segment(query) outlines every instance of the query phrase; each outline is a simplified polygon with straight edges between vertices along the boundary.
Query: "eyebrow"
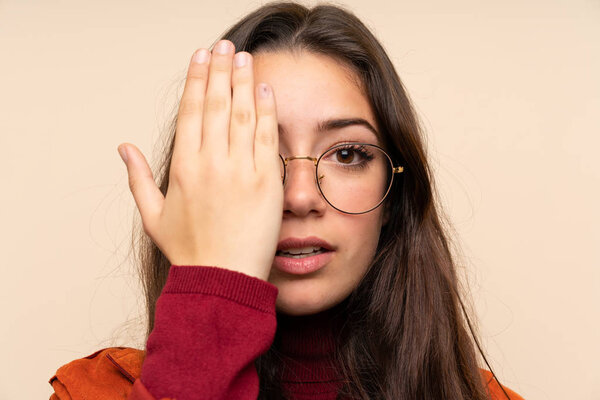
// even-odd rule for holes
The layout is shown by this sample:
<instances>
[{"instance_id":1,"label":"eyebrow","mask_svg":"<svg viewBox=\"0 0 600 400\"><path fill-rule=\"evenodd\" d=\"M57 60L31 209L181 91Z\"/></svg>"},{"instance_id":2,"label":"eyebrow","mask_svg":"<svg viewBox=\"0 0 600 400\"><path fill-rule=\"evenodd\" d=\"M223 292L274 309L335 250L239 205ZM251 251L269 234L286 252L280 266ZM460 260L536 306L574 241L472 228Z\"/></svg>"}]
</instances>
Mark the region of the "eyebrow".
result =
<instances>
[{"instance_id":1,"label":"eyebrow","mask_svg":"<svg viewBox=\"0 0 600 400\"><path fill-rule=\"evenodd\" d=\"M341 129L350 126L364 126L374 134L379 141L380 135L378 131L366 120L362 118L342 118L340 119L332 119L322 120L317 123L315 130L318 133L322 133L333 130ZM287 135L287 132L283 125L278 124L279 135Z\"/></svg>"}]
</instances>

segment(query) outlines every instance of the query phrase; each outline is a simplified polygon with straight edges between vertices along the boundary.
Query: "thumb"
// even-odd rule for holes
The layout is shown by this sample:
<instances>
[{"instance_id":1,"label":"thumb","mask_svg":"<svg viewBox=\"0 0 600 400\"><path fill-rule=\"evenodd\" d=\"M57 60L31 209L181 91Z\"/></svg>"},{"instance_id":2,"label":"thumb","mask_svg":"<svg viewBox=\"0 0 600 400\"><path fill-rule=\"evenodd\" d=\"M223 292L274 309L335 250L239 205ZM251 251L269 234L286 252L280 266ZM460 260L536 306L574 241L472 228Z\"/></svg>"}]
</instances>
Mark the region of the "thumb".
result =
<instances>
[{"instance_id":1,"label":"thumb","mask_svg":"<svg viewBox=\"0 0 600 400\"><path fill-rule=\"evenodd\" d=\"M129 186L141 216L146 231L154 225L161 213L164 202L164 196L156 184L151 170L143 154L134 145L122 143L118 147L118 151L120 155L127 167Z\"/></svg>"}]
</instances>

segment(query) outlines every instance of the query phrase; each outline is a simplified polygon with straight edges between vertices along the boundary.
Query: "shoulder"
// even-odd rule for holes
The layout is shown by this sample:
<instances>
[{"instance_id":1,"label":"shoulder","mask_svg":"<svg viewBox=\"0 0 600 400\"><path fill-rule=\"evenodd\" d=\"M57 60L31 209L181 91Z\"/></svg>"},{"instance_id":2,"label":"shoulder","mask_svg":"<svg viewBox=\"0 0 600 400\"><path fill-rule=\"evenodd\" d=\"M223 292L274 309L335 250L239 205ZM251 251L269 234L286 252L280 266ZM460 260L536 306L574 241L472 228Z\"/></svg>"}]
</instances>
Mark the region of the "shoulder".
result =
<instances>
[{"instance_id":1,"label":"shoulder","mask_svg":"<svg viewBox=\"0 0 600 400\"><path fill-rule=\"evenodd\" d=\"M140 375L142 365L145 355L145 351L127 347L112 347L99 350L88 356L74 360L60 367L49 381L55 392L55 398L72 400L94 398L101 399L126 398L131 390L134 382Z\"/></svg>"},{"instance_id":2,"label":"shoulder","mask_svg":"<svg viewBox=\"0 0 600 400\"><path fill-rule=\"evenodd\" d=\"M490 371L481 368L482 379L483 377L486 388L487 387L490 394L492 400L503 400L507 399L514 400L524 400L520 395L503 385L501 387L500 384L494 377ZM502 390L503 388L506 394L505 394ZM506 393L509 396L508 399Z\"/></svg>"}]
</instances>

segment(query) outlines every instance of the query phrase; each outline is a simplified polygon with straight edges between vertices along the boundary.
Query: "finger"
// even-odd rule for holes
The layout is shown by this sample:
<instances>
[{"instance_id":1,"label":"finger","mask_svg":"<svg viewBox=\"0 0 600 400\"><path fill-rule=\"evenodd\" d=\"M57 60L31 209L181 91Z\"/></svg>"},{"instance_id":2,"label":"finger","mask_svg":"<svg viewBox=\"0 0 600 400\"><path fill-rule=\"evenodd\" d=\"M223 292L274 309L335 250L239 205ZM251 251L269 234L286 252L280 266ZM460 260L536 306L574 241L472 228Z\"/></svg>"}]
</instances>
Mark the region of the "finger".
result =
<instances>
[{"instance_id":1,"label":"finger","mask_svg":"<svg viewBox=\"0 0 600 400\"><path fill-rule=\"evenodd\" d=\"M159 217L164 203L164 197L162 193L155 183L151 170L144 156L135 146L131 145L121 144L118 149L125 152L127 159L126 163L129 181L129 186L141 216L146 232L151 231Z\"/></svg>"},{"instance_id":2,"label":"finger","mask_svg":"<svg viewBox=\"0 0 600 400\"><path fill-rule=\"evenodd\" d=\"M209 77L204 106L204 110L202 130L201 152L205 151L216 157L221 158L227 156L228 152L230 111L231 107L231 83L232 57L234 49L233 43L227 40L222 40L217 43L211 55L211 62L209 68Z\"/></svg>"},{"instance_id":3,"label":"finger","mask_svg":"<svg viewBox=\"0 0 600 400\"><path fill-rule=\"evenodd\" d=\"M206 49L198 49L194 54L190 62L183 94L179 107L177 121L174 147L172 159L176 163L186 155L195 154L200 150L202 134L202 117L204 100L208 77L208 68L210 57L210 52Z\"/></svg>"},{"instance_id":4,"label":"finger","mask_svg":"<svg viewBox=\"0 0 600 400\"><path fill-rule=\"evenodd\" d=\"M272 170L277 172L277 177L280 174L279 145L278 129L275 100L271 87L266 84L262 83L256 86L255 95L257 118L254 147L254 157L256 172Z\"/></svg>"},{"instance_id":5,"label":"finger","mask_svg":"<svg viewBox=\"0 0 600 400\"><path fill-rule=\"evenodd\" d=\"M236 54L234 58L234 68L232 78L233 93L231 111L231 118L229 132L229 155L238 161L243 168L254 168L253 160L254 156L254 134L256 127L256 117L254 97L254 75L252 61L252 56L248 53L243 51Z\"/></svg>"}]
</instances>

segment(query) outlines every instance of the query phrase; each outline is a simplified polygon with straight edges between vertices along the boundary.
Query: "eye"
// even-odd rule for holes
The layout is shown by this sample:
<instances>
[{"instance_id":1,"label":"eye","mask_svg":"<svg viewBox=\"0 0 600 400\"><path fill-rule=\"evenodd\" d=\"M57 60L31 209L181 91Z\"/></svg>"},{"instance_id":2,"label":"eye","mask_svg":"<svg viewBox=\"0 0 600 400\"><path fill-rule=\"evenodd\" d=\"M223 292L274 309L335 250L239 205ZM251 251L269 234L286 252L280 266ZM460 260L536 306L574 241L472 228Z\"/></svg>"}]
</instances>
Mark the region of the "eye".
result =
<instances>
[{"instance_id":1,"label":"eye","mask_svg":"<svg viewBox=\"0 0 600 400\"><path fill-rule=\"evenodd\" d=\"M364 161L368 161L372 159L372 156L364 146L360 145L349 145L334 149L335 153L336 161L342 164L347 164L360 163Z\"/></svg>"},{"instance_id":2,"label":"eye","mask_svg":"<svg viewBox=\"0 0 600 400\"><path fill-rule=\"evenodd\" d=\"M367 148L367 146L361 145L345 145L331 149L324 158L334 158L334 165L344 168L363 168L374 158L372 153Z\"/></svg>"},{"instance_id":3,"label":"eye","mask_svg":"<svg viewBox=\"0 0 600 400\"><path fill-rule=\"evenodd\" d=\"M350 148L342 148L337 150L335 154L337 155L336 161L338 161L344 164L351 164L354 160L356 157L356 151Z\"/></svg>"}]
</instances>

